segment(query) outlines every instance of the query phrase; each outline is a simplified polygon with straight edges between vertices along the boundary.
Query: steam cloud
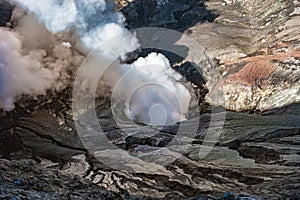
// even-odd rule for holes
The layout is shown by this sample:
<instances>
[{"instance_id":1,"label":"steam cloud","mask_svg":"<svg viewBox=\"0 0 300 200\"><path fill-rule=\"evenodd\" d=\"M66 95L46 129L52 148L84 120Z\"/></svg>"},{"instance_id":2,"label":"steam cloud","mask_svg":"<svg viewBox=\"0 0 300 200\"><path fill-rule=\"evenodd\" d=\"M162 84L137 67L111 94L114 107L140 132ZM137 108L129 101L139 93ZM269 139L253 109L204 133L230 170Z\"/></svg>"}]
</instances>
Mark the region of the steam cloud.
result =
<instances>
[{"instance_id":1,"label":"steam cloud","mask_svg":"<svg viewBox=\"0 0 300 200\"><path fill-rule=\"evenodd\" d=\"M139 43L135 35L126 29L124 16L114 10L114 4L101 0L45 0L41 1L31 0L10 0L10 3L17 5L13 15L17 25L13 30L0 28L0 106L5 110L13 109L15 100L24 94L33 95L45 94L48 89L59 91L71 83L78 68L85 57L90 51L96 48L106 59L118 57L124 58L127 53L139 48ZM171 69L169 61L161 54L151 53L148 57L139 59L131 65L116 63L113 69L105 74L105 80L112 86L118 83L126 87L119 87L115 90L117 98L122 98L127 102L125 112L130 119L152 124L161 124L177 122L185 118L191 97L187 89L177 81L183 77ZM94 62L97 67L103 67L101 57ZM148 81L152 83L136 90L136 86ZM67 72L73 70L73 74ZM121 35L123 37L115 37Z\"/></svg>"},{"instance_id":2,"label":"steam cloud","mask_svg":"<svg viewBox=\"0 0 300 200\"><path fill-rule=\"evenodd\" d=\"M33 96L46 94L47 90L50 89L57 91L63 89L67 85L71 78L67 70L81 64L83 58L79 53L74 51L66 46L65 43L59 43L52 35L53 41L49 32L31 16L27 15L22 18L19 22L19 26L16 28L17 32L2 28L0 30L0 108L1 108L7 111L14 109L14 101L23 95L29 95ZM34 28L30 35L28 32L30 28L27 23L34 27ZM23 26L27 26L27 31Z\"/></svg>"},{"instance_id":3,"label":"steam cloud","mask_svg":"<svg viewBox=\"0 0 300 200\"><path fill-rule=\"evenodd\" d=\"M133 120L139 121L148 124L159 125L172 124L185 119L184 113L187 112L191 97L188 90L179 82L182 78L182 76L171 68L169 60L164 55L155 53L151 53L145 58L138 58L133 64L121 66L123 77L115 88L116 96L123 94L121 98L126 100L126 104L125 113Z\"/></svg>"}]
</instances>

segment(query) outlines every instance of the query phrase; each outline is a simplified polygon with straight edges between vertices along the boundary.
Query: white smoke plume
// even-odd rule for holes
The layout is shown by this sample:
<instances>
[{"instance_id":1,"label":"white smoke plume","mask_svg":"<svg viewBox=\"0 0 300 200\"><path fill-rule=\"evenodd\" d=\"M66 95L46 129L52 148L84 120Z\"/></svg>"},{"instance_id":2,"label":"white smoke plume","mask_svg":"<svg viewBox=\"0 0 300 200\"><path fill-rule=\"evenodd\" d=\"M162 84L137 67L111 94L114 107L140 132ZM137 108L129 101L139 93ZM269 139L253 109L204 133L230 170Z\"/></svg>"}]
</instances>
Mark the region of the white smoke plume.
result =
<instances>
[{"instance_id":1,"label":"white smoke plume","mask_svg":"<svg viewBox=\"0 0 300 200\"><path fill-rule=\"evenodd\" d=\"M135 35L125 28L125 18L121 13L114 10L114 5L104 0L45 0L41 1L31 0L8 0L17 7L13 13L18 26L13 31L1 30L0 35L0 107L10 111L13 107L13 101L23 94L36 95L45 93L47 89L59 90L69 84L73 77L66 71L71 70L75 73L83 59L90 51L96 48L107 59L119 57L123 58L127 53L139 48L139 43ZM152 53L146 58L140 58L131 65L114 64L114 68L106 73L104 79L113 87L120 78L125 81L126 88L118 89L116 96L125 100L131 99L126 106L125 112L131 119L153 124L173 123L184 119L188 109L190 97L188 90L178 82L182 77L171 69L169 61L161 54ZM165 85L164 89L149 85L141 89L132 96L128 96L135 86L141 84L146 81L150 81L159 85ZM98 67L102 67L103 60L99 58L92 62ZM133 72L130 78L122 79L129 71ZM165 115L162 115L162 108L164 108ZM121 35L123 37L115 37Z\"/></svg>"},{"instance_id":2,"label":"white smoke plume","mask_svg":"<svg viewBox=\"0 0 300 200\"><path fill-rule=\"evenodd\" d=\"M48 30L49 30L53 33L58 33L74 31L79 38L79 41L75 41L77 48L83 48L87 54L93 49L98 48L106 56L116 55L121 56L125 55L126 53L134 50L139 47L138 40L125 28L125 18L121 13L114 10L114 4L103 0L45 0L41 1L31 0L11 0L27 10L37 16L40 22L44 23ZM122 34L122 38L119 38L108 45L104 45L104 41Z\"/></svg>"},{"instance_id":3,"label":"white smoke plume","mask_svg":"<svg viewBox=\"0 0 300 200\"><path fill-rule=\"evenodd\" d=\"M169 60L163 55L159 53L151 53L145 58L138 58L132 65L122 65L121 68L123 76L115 88L116 97L121 96L121 98L126 100L126 105L125 112L130 119L148 124L158 125L173 124L183 120L187 117L185 115L188 110L189 103L191 98L190 94L186 87L180 83L182 76L171 68Z\"/></svg>"}]
</instances>

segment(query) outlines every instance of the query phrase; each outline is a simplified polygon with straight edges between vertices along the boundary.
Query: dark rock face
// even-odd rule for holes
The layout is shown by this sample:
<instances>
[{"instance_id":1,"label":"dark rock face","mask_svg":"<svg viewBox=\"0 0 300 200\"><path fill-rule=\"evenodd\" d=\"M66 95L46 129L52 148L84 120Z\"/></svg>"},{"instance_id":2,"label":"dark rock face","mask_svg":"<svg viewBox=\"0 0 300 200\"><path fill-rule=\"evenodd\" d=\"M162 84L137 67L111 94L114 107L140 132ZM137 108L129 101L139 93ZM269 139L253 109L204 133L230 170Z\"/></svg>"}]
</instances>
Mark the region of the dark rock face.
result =
<instances>
[{"instance_id":1,"label":"dark rock face","mask_svg":"<svg viewBox=\"0 0 300 200\"><path fill-rule=\"evenodd\" d=\"M0 26L6 26L9 21L10 21L12 13L12 6L10 4L3 0L0 0L1 7L0 12Z\"/></svg>"},{"instance_id":2,"label":"dark rock face","mask_svg":"<svg viewBox=\"0 0 300 200\"><path fill-rule=\"evenodd\" d=\"M160 27L173 29L177 29L177 30L192 26L199 22L212 21L216 18L217 15L211 11L207 10L204 1L183 1L175 0L171 1L165 0L160 1L148 0L142 0L140 1L134 1L121 9L127 20L128 28L132 29L142 27Z\"/></svg>"},{"instance_id":3,"label":"dark rock face","mask_svg":"<svg viewBox=\"0 0 300 200\"><path fill-rule=\"evenodd\" d=\"M220 110L213 113L208 112L200 116L172 126L151 128L140 124L123 124L122 129L116 124L110 111L110 99L100 98L96 101L98 121L107 138L119 148L115 149L101 149L97 145L94 151L89 151L80 139L75 127L73 118L70 113L71 101L71 88L49 97L41 97L37 100L29 100L25 97L19 101L15 110L9 113L1 113L0 120L0 169L0 198L11 198L18 195L24 198L35 198L118 199L241 199L248 197L254 199L298 199L300 178L299 157L300 128L299 77L299 31L298 21L299 5L297 1L238 1L234 3L210 0L206 2L207 7L200 1L169 0L158 6L156 1L137 1L130 3L122 10L126 15L129 27L158 26L180 29L187 35L202 44L207 50L207 55L213 63L204 65L202 60L197 60L198 64L212 74L216 69L221 76L213 78L203 73L206 82L197 78L195 71L184 65L178 66L177 70L187 74L191 81L198 82L210 91L204 98L210 103L218 102L209 96L212 87L217 83L223 88L226 101L221 105L231 110L252 111L247 113ZM214 140L206 141L206 135L214 135L218 130L222 133L208 155L203 158L199 155L209 149ZM220 16L211 22L215 17L210 10L214 10ZM1 3L1 10L7 10ZM226 114L225 124L222 118Z\"/></svg>"}]
</instances>

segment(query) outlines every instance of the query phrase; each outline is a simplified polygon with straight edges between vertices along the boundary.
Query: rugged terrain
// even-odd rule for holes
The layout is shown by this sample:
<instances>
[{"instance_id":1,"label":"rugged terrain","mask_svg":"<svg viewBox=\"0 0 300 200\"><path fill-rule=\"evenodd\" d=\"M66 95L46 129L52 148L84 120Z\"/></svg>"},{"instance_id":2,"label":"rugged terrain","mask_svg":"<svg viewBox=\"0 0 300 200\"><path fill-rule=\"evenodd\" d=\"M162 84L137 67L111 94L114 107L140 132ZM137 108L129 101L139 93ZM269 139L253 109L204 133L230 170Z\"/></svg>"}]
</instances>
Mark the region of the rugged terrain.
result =
<instances>
[{"instance_id":1,"label":"rugged terrain","mask_svg":"<svg viewBox=\"0 0 300 200\"><path fill-rule=\"evenodd\" d=\"M124 13L129 29L147 26L168 28L179 31L203 46L205 57L187 51L187 56L175 68L195 84L197 91L206 95L199 95L201 115L182 123L167 127L157 127L155 131L144 125L136 124L124 124L121 129L114 121L110 109L110 98L98 98L96 111L99 124L109 140L119 147L115 149L100 148L102 144L97 139L77 133L71 113L71 88L55 94L33 100L25 97L19 101L14 111L8 113L0 112L0 189L0 198L8 199L13 197L42 199L86 199L90 198L107 199L206 199L211 198L242 199L248 196L253 198L300 199L300 111L300 2L287 0L219 1L173 0L165 1L138 0L131 2L119 1L118 8ZM10 18L11 6L1 2L0 13L0 24L5 27ZM185 44L184 36L173 43ZM199 77L198 70L192 66L200 66L203 78ZM211 150L203 159L200 153ZM89 151L86 145L88 140ZM216 136L211 138L206 135ZM192 60L194 65L188 62Z\"/></svg>"}]
</instances>

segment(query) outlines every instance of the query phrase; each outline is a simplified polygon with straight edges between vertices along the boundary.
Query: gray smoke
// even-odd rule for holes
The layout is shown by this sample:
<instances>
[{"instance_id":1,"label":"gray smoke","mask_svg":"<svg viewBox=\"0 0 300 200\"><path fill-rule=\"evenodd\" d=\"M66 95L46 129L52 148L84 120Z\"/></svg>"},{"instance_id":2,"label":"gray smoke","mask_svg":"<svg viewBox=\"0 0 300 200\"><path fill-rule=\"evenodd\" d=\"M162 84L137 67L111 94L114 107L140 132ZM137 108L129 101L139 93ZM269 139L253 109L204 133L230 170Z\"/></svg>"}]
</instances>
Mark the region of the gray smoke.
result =
<instances>
[{"instance_id":1,"label":"gray smoke","mask_svg":"<svg viewBox=\"0 0 300 200\"><path fill-rule=\"evenodd\" d=\"M68 43L60 41L51 33L47 30L45 26L38 21L33 15L27 13L20 9L15 9L13 15L14 21L18 24L13 30L6 28L0 28L0 108L10 112L14 107L14 101L23 95L29 95L33 96L45 94L48 89L52 89L54 91L58 91L64 88L71 79L70 74L66 73L66 71L76 67L82 62L83 58L78 52L68 47Z\"/></svg>"},{"instance_id":2,"label":"gray smoke","mask_svg":"<svg viewBox=\"0 0 300 200\"><path fill-rule=\"evenodd\" d=\"M58 91L70 84L74 77L66 72L70 69L75 74L80 64L90 51L96 49L102 56L89 63L99 68L103 67L104 59L117 58L124 58L126 54L139 48L139 43L135 35L125 28L125 18L121 13L114 10L114 4L101 0L45 0L41 1L31 0L9 0L18 7L14 11L14 19L17 23L17 27L13 30L0 29L0 106L6 110L13 110L13 102L23 94L32 95L45 94L46 90L50 89ZM184 119L191 98L187 89L178 82L182 77L170 68L170 62L161 54L152 53L146 58L140 58L131 65L125 65L115 62L113 68L105 74L104 80L113 88L121 78L126 88L122 87L115 90L117 98L122 98L127 102L125 112L129 118L147 123L158 124L173 123ZM156 89L148 86L134 93L134 97L128 96L136 87L146 81L150 81L159 85L165 85L164 89ZM149 115L159 120L152 123ZM121 77L126 75L130 71L131 76L124 79ZM90 86L87 80L86 89ZM159 117L163 112L165 117ZM94 76L91 71L90 76Z\"/></svg>"}]
</instances>

